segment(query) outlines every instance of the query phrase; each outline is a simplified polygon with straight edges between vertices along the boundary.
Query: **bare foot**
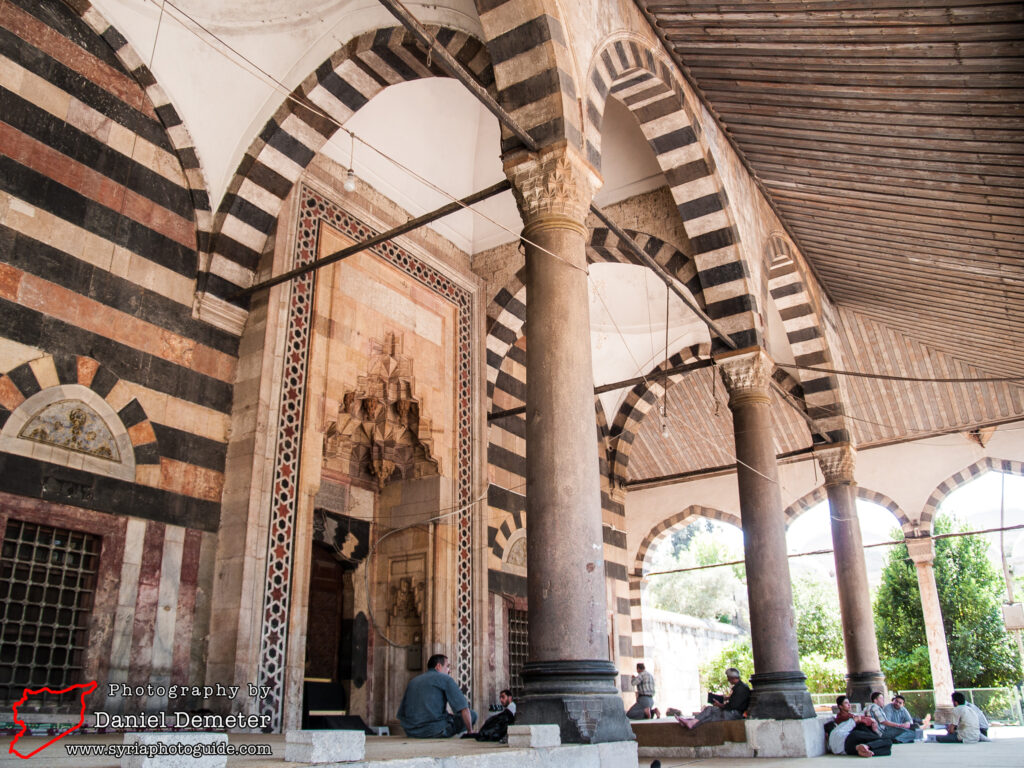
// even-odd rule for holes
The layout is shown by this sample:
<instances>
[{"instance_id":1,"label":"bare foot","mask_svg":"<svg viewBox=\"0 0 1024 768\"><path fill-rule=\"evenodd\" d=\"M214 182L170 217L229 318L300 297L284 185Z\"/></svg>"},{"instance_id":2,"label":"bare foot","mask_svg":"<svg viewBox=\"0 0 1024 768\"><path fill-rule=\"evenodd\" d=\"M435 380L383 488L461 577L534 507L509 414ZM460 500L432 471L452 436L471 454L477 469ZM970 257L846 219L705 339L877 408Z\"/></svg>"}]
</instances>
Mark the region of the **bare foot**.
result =
<instances>
[{"instance_id":1,"label":"bare foot","mask_svg":"<svg viewBox=\"0 0 1024 768\"><path fill-rule=\"evenodd\" d=\"M931 722L931 714L929 713L923 718L921 728L924 729L929 729Z\"/></svg>"},{"instance_id":2,"label":"bare foot","mask_svg":"<svg viewBox=\"0 0 1024 768\"><path fill-rule=\"evenodd\" d=\"M677 714L676 719L680 724L689 729L693 729L697 725L699 721L695 718L684 718L678 715Z\"/></svg>"},{"instance_id":3,"label":"bare foot","mask_svg":"<svg viewBox=\"0 0 1024 768\"><path fill-rule=\"evenodd\" d=\"M868 748L866 744L858 744L856 748L858 756L866 758L871 757L875 754Z\"/></svg>"}]
</instances>

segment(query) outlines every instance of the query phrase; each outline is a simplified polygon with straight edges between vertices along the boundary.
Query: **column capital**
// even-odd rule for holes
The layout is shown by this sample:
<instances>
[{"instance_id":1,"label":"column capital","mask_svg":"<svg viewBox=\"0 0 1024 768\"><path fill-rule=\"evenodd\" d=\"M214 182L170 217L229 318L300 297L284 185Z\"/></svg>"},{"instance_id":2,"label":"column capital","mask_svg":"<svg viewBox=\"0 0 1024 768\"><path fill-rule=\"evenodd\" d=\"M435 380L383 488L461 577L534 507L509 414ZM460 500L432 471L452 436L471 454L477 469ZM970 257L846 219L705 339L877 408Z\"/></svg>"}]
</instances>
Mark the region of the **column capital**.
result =
<instances>
[{"instance_id":1,"label":"column capital","mask_svg":"<svg viewBox=\"0 0 1024 768\"><path fill-rule=\"evenodd\" d=\"M915 565L932 564L935 556L934 541L931 536L921 536L919 537L910 537L905 539L909 556Z\"/></svg>"},{"instance_id":2,"label":"column capital","mask_svg":"<svg viewBox=\"0 0 1024 768\"><path fill-rule=\"evenodd\" d=\"M730 408L742 400L755 399L770 402L769 390L774 364L762 347L751 347L743 350L732 351L716 356L715 360L721 372L726 388L730 395Z\"/></svg>"},{"instance_id":3,"label":"column capital","mask_svg":"<svg viewBox=\"0 0 1024 768\"><path fill-rule=\"evenodd\" d=\"M601 177L576 149L565 143L559 143L545 148L536 153L519 152L505 159L504 172L513 185L513 193L524 221L524 236L539 228L572 228L587 234L586 220L594 193L599 189L602 183Z\"/></svg>"},{"instance_id":4,"label":"column capital","mask_svg":"<svg viewBox=\"0 0 1024 768\"><path fill-rule=\"evenodd\" d=\"M841 442L814 448L814 454L825 478L825 486L855 483L854 474L856 459L856 452L853 446L848 442Z\"/></svg>"}]
</instances>

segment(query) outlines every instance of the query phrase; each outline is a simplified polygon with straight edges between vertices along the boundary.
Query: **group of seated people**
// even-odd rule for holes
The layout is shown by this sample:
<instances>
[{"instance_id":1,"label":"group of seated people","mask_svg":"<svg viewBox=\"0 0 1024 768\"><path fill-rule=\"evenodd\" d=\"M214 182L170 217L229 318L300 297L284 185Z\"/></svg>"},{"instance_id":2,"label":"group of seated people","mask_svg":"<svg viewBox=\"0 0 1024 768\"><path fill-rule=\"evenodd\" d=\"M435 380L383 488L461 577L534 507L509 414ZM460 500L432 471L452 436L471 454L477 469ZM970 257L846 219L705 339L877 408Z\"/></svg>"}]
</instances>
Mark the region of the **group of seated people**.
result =
<instances>
[{"instance_id":1,"label":"group of seated people","mask_svg":"<svg viewBox=\"0 0 1024 768\"><path fill-rule=\"evenodd\" d=\"M832 753L863 757L890 755L892 744L908 743L924 739L924 731L930 727L930 714L921 721L915 720L906 709L904 697L895 695L891 703L883 706L884 696L880 691L871 694L871 702L860 715L853 713L849 698L844 695L837 697L838 712L832 722L826 727L828 747ZM936 737L935 741L945 743L974 743L987 740L988 722L983 712L974 703L967 703L962 692L954 692L952 698L954 706L952 722L946 725L946 733Z\"/></svg>"}]
</instances>

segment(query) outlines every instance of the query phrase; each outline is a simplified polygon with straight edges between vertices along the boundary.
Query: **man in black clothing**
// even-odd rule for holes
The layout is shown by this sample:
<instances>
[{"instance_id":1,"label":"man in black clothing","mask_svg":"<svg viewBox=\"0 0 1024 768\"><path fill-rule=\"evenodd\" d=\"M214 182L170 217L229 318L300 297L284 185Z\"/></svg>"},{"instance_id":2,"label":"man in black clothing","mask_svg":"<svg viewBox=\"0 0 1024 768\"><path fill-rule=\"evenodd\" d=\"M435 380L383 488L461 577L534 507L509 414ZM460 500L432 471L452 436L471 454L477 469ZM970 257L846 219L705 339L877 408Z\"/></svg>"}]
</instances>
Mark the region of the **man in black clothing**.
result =
<instances>
[{"instance_id":1,"label":"man in black clothing","mask_svg":"<svg viewBox=\"0 0 1024 768\"><path fill-rule=\"evenodd\" d=\"M727 679L731 686L731 691L728 697L715 694L709 694L709 705L695 716L690 718L675 717L684 726L691 729L705 722L739 719L743 718L749 704L750 696L750 688L741 680L739 670L730 667L726 672Z\"/></svg>"}]
</instances>

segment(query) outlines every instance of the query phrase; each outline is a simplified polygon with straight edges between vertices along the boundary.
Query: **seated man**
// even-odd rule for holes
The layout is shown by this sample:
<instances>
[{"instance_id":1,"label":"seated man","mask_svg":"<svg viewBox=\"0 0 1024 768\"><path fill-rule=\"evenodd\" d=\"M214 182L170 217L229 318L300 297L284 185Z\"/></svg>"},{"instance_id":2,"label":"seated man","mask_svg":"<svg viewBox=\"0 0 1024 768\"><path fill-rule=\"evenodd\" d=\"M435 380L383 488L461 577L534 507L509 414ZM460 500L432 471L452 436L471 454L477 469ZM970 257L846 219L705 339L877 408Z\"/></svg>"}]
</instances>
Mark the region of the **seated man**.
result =
<instances>
[{"instance_id":1,"label":"seated man","mask_svg":"<svg viewBox=\"0 0 1024 768\"><path fill-rule=\"evenodd\" d=\"M398 719L407 736L418 738L447 738L462 732L471 733L477 714L471 710L465 697L451 677L449 660L445 655L437 654L429 658L427 671L412 679L408 684L397 714ZM446 711L446 704L451 707L453 714Z\"/></svg>"},{"instance_id":2,"label":"seated man","mask_svg":"<svg viewBox=\"0 0 1024 768\"><path fill-rule=\"evenodd\" d=\"M951 697L954 704L953 715L953 722L947 725L947 733L937 737L936 741L944 743L962 743L966 744L979 742L981 738L979 719L975 710L965 705L965 696L960 692L954 692Z\"/></svg>"},{"instance_id":3,"label":"seated man","mask_svg":"<svg viewBox=\"0 0 1024 768\"><path fill-rule=\"evenodd\" d=\"M834 720L834 726L828 736L828 748L834 754L844 754L861 757L886 756L891 754L892 740L880 735L880 728L872 717L866 714L858 716L852 713L850 700L846 695L840 695L836 700L839 711Z\"/></svg>"},{"instance_id":4,"label":"seated man","mask_svg":"<svg viewBox=\"0 0 1024 768\"><path fill-rule=\"evenodd\" d=\"M892 698L892 703L885 705L882 709L884 719L883 724L892 731L883 731L883 735L888 735L898 743L906 743L913 740L923 740L924 730L928 729L930 725L931 715L927 713L923 721L915 720L905 706L905 698L898 694ZM905 734L910 734L914 738L909 738L905 735L894 733L895 729L903 729Z\"/></svg>"},{"instance_id":5,"label":"seated man","mask_svg":"<svg viewBox=\"0 0 1024 768\"><path fill-rule=\"evenodd\" d=\"M979 721L979 729L982 737L981 741L987 740L989 724L986 716L983 711L972 702L966 702L964 705L973 710L978 717Z\"/></svg>"},{"instance_id":6,"label":"seated man","mask_svg":"<svg viewBox=\"0 0 1024 768\"><path fill-rule=\"evenodd\" d=\"M705 722L727 720L742 719L750 701L750 688L741 680L739 671L734 668L730 668L725 671L727 679L732 688L729 696L725 697L717 694L709 694L710 704L699 712L695 717L689 718L676 717L677 721L686 727L692 729Z\"/></svg>"}]
</instances>

